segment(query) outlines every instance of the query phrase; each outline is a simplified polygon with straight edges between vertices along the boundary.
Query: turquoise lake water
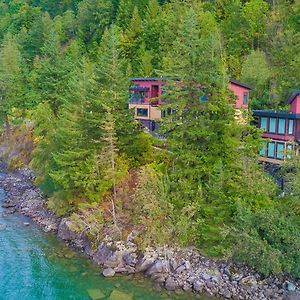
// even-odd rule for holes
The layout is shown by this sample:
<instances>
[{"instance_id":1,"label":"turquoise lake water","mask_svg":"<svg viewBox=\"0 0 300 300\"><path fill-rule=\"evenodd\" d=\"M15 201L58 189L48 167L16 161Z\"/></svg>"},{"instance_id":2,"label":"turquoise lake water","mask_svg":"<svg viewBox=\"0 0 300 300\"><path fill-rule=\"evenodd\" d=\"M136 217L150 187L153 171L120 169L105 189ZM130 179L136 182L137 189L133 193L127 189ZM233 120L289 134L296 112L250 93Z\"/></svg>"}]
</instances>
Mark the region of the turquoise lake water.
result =
<instances>
[{"instance_id":1,"label":"turquoise lake water","mask_svg":"<svg viewBox=\"0 0 300 300\"><path fill-rule=\"evenodd\" d=\"M140 300L161 299L197 299L191 294L182 294L178 295L174 293L168 294L166 292L155 291L152 286L151 282L140 277L132 277L118 276L111 279L106 279L101 276L99 268L91 263L88 259L70 249L62 242L58 240L54 234L45 233L27 218L19 214L2 216L4 209L0 208L0 300L85 300L92 299L89 295L90 290L95 290L102 295L103 299L109 299L113 291L119 291L128 295L130 299L142 299ZM0 206L3 201L5 195L2 189L0 189ZM196 298L203 300L212 299L201 296ZM24 222L30 222L30 226L25 226ZM113 300L119 300L116 296Z\"/></svg>"}]
</instances>

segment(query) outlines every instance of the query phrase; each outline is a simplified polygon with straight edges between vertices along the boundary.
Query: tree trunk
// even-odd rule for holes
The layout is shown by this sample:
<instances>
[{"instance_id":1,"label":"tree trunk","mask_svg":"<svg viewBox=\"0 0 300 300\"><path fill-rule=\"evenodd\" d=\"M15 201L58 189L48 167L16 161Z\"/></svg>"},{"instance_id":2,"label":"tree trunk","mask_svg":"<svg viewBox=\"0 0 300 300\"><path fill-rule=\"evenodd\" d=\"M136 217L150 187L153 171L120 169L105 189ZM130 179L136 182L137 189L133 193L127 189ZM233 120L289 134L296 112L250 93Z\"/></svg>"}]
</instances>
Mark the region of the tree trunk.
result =
<instances>
[{"instance_id":1,"label":"tree trunk","mask_svg":"<svg viewBox=\"0 0 300 300\"><path fill-rule=\"evenodd\" d=\"M6 136L9 137L11 132L11 129L8 117L7 113L5 116L5 126Z\"/></svg>"}]
</instances>

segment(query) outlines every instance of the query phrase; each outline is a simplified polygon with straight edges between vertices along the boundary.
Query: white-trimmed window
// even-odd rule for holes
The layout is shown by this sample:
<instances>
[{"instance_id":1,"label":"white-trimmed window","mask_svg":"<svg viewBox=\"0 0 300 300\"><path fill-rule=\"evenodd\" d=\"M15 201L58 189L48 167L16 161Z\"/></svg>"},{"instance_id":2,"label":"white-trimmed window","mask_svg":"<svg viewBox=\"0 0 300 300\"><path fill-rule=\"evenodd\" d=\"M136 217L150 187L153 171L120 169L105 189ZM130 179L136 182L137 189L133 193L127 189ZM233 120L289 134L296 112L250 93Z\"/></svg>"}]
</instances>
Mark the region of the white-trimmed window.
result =
<instances>
[{"instance_id":1,"label":"white-trimmed window","mask_svg":"<svg viewBox=\"0 0 300 300\"><path fill-rule=\"evenodd\" d=\"M260 128L263 129L266 133L267 129L267 118L265 117L261 117L260 122Z\"/></svg>"},{"instance_id":2,"label":"white-trimmed window","mask_svg":"<svg viewBox=\"0 0 300 300\"><path fill-rule=\"evenodd\" d=\"M294 120L293 119L289 119L288 122L288 134L292 135L293 133L294 135Z\"/></svg>"},{"instance_id":3,"label":"white-trimmed window","mask_svg":"<svg viewBox=\"0 0 300 300\"><path fill-rule=\"evenodd\" d=\"M270 118L269 121L269 130L268 132L272 133L276 133L276 118Z\"/></svg>"},{"instance_id":4,"label":"white-trimmed window","mask_svg":"<svg viewBox=\"0 0 300 300\"><path fill-rule=\"evenodd\" d=\"M286 119L282 118L279 118L278 121L278 134L285 134L286 128Z\"/></svg>"}]
</instances>

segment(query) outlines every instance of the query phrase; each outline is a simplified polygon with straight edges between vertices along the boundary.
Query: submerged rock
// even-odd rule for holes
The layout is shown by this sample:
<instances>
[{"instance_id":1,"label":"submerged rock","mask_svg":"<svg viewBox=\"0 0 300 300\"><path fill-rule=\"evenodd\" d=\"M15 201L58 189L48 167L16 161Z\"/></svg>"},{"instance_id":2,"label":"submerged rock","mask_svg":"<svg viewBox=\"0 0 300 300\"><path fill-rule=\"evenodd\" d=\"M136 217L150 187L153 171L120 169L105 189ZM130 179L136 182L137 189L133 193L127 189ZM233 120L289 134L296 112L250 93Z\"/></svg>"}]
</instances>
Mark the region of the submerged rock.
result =
<instances>
[{"instance_id":1,"label":"submerged rock","mask_svg":"<svg viewBox=\"0 0 300 300\"><path fill-rule=\"evenodd\" d=\"M104 293L99 289L88 289L87 292L88 290L89 297L93 300L100 300L105 298L106 297Z\"/></svg>"},{"instance_id":2,"label":"submerged rock","mask_svg":"<svg viewBox=\"0 0 300 300\"><path fill-rule=\"evenodd\" d=\"M132 300L133 298L133 296L124 292L118 291L119 290L114 290L111 294L109 298L107 299L110 300Z\"/></svg>"}]
</instances>

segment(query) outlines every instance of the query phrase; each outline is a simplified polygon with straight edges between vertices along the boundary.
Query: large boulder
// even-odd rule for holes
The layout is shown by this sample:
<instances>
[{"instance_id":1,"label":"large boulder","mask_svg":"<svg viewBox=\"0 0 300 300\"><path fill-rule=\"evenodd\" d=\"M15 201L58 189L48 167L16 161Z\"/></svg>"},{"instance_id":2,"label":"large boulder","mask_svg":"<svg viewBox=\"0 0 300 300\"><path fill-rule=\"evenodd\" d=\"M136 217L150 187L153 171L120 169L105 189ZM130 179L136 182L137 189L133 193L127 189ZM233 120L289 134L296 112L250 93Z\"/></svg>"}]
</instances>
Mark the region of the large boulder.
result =
<instances>
[{"instance_id":1,"label":"large boulder","mask_svg":"<svg viewBox=\"0 0 300 300\"><path fill-rule=\"evenodd\" d=\"M78 237L78 234L76 233L72 230L70 228L72 224L71 223L68 219L69 218L63 218L60 223L58 229L58 237L63 240L69 242L67 241L72 241Z\"/></svg>"},{"instance_id":2,"label":"large boulder","mask_svg":"<svg viewBox=\"0 0 300 300\"><path fill-rule=\"evenodd\" d=\"M152 274L157 273L166 272L170 270L170 268L169 261L165 260L156 260L146 272L146 274L151 276Z\"/></svg>"},{"instance_id":3,"label":"large boulder","mask_svg":"<svg viewBox=\"0 0 300 300\"><path fill-rule=\"evenodd\" d=\"M175 291L177 287L178 287L176 282L175 281L172 277L168 277L165 283L165 288L169 291Z\"/></svg>"},{"instance_id":4,"label":"large boulder","mask_svg":"<svg viewBox=\"0 0 300 300\"><path fill-rule=\"evenodd\" d=\"M97 249L97 250L93 255L93 260L97 263L106 267L114 268L118 268L123 267L123 260L122 253L118 251L114 251L111 247L107 246L105 243L101 243Z\"/></svg>"},{"instance_id":5,"label":"large boulder","mask_svg":"<svg viewBox=\"0 0 300 300\"><path fill-rule=\"evenodd\" d=\"M112 277L116 274L115 273L114 269L110 268L105 268L107 269L104 269L102 273L104 277Z\"/></svg>"},{"instance_id":6,"label":"large boulder","mask_svg":"<svg viewBox=\"0 0 300 300\"><path fill-rule=\"evenodd\" d=\"M138 259L136 266L136 271L139 272L144 272L148 270L153 264L155 260L154 258L146 258L142 257Z\"/></svg>"}]
</instances>

